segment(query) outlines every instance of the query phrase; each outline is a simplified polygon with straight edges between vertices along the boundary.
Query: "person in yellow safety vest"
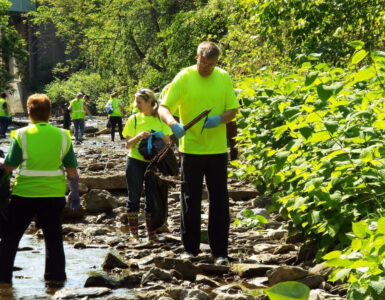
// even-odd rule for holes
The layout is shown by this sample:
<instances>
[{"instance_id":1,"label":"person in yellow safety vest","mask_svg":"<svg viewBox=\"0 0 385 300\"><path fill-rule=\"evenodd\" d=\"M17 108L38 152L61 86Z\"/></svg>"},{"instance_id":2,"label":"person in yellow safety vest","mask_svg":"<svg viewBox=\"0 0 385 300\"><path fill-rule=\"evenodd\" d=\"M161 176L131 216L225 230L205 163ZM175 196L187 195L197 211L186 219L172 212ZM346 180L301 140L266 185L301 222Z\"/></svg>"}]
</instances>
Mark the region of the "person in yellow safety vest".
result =
<instances>
[{"instance_id":1,"label":"person in yellow safety vest","mask_svg":"<svg viewBox=\"0 0 385 300\"><path fill-rule=\"evenodd\" d=\"M83 136L85 127L85 111L89 117L90 120L94 119L93 118L83 98L82 99L83 95L80 91L76 94L76 98L71 101L70 100L70 105L68 109L71 113L71 118L73 122L74 126L74 132L75 140L76 144L80 144L83 140Z\"/></svg>"},{"instance_id":2,"label":"person in yellow safety vest","mask_svg":"<svg viewBox=\"0 0 385 300\"><path fill-rule=\"evenodd\" d=\"M6 137L6 133L11 115L11 114L8 102L6 100L6 95L5 93L1 93L0 98L0 138L4 138Z\"/></svg>"},{"instance_id":3,"label":"person in yellow safety vest","mask_svg":"<svg viewBox=\"0 0 385 300\"><path fill-rule=\"evenodd\" d=\"M122 117L124 113L124 109L121 100L117 97L119 96L117 92L113 92L112 94L111 92L110 98L106 106L107 108L108 106L110 111L108 113L110 121L111 129L111 140L114 141L116 124L118 125L119 135L121 140L125 139L122 134L123 129L122 126Z\"/></svg>"},{"instance_id":4,"label":"person in yellow safety vest","mask_svg":"<svg viewBox=\"0 0 385 300\"><path fill-rule=\"evenodd\" d=\"M78 165L71 142L69 131L55 127L48 123L51 111L51 102L46 94L34 94L29 97L27 103L28 114L32 124L12 132L10 147L4 162L0 167L1 172L11 172L17 168L17 173L13 184L12 193L7 212L7 220L0 244L0 284L5 285L12 284L12 274L14 262L20 240L34 217L36 217L43 230L46 253L44 278L48 281L66 281L65 264L65 258L63 246L61 217L66 201L65 197L66 187L65 171L69 180L71 192L68 197L69 207L74 210L80 206L80 199L78 191L78 182L79 178L77 170Z\"/></svg>"}]
</instances>

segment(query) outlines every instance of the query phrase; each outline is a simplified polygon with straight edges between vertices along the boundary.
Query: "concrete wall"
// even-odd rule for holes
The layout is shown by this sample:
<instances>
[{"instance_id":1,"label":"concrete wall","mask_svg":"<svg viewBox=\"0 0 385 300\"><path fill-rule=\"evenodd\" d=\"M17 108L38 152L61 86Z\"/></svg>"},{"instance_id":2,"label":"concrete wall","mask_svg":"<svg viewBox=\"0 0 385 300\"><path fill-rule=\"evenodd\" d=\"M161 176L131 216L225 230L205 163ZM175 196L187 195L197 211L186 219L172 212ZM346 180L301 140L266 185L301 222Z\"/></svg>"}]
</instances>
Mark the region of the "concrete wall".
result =
<instances>
[{"instance_id":1,"label":"concrete wall","mask_svg":"<svg viewBox=\"0 0 385 300\"><path fill-rule=\"evenodd\" d=\"M45 85L53 80L52 70L58 62L62 62L66 61L65 46L55 35L55 27L51 25L39 28L40 34L38 38L35 35L36 30L29 21L23 18L20 13L11 13L11 21L16 29L26 41L29 55L28 60L28 65L24 66L24 73L26 74L24 78L15 78L11 84L14 90L13 94L7 96L13 113L26 113L26 101L29 95L38 91L42 91ZM10 60L9 67L12 74L17 74L17 68L14 60Z\"/></svg>"}]
</instances>

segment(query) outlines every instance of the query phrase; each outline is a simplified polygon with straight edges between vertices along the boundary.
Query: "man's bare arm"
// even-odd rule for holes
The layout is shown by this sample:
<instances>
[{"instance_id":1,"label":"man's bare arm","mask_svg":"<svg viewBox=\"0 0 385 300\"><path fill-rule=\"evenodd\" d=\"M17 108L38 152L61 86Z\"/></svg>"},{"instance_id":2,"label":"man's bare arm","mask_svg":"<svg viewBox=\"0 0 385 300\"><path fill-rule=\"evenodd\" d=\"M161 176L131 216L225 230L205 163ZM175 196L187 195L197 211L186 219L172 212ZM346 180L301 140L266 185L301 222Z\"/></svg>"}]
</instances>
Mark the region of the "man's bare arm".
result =
<instances>
[{"instance_id":1,"label":"man's bare arm","mask_svg":"<svg viewBox=\"0 0 385 300\"><path fill-rule=\"evenodd\" d=\"M160 116L161 120L169 126L171 126L177 122L171 113L168 107L161 105L160 106L158 110L159 118Z\"/></svg>"},{"instance_id":2,"label":"man's bare arm","mask_svg":"<svg viewBox=\"0 0 385 300\"><path fill-rule=\"evenodd\" d=\"M232 109L228 111L227 111L220 115L221 119L221 123L225 123L226 124L232 121L235 117L238 110L238 108L234 108L236 109Z\"/></svg>"}]
</instances>

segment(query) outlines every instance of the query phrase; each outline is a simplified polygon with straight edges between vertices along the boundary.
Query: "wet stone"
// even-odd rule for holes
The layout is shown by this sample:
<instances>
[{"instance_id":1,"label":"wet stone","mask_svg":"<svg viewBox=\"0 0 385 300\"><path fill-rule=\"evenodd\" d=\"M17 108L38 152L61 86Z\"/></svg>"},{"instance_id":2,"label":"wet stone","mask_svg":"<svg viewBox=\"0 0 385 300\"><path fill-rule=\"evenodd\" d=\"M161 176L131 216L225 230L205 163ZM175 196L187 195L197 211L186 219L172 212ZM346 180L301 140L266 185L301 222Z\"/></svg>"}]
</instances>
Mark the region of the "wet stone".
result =
<instances>
[{"instance_id":1,"label":"wet stone","mask_svg":"<svg viewBox=\"0 0 385 300\"><path fill-rule=\"evenodd\" d=\"M65 288L60 290L56 292L52 298L54 300L69 299L73 299L87 297L100 297L111 293L111 289L107 288L99 287L101 288L95 288L91 287L91 288L77 288L71 289L73 288Z\"/></svg>"},{"instance_id":2,"label":"wet stone","mask_svg":"<svg viewBox=\"0 0 385 300\"><path fill-rule=\"evenodd\" d=\"M128 265L115 255L111 253L108 253L103 263L102 264L102 268L105 269L121 268L124 269L128 268Z\"/></svg>"},{"instance_id":3,"label":"wet stone","mask_svg":"<svg viewBox=\"0 0 385 300\"><path fill-rule=\"evenodd\" d=\"M113 289L118 287L118 285L117 281L113 280L113 279L106 276L100 275L94 275L96 276L92 276L88 277L85 283L84 287L104 287Z\"/></svg>"}]
</instances>

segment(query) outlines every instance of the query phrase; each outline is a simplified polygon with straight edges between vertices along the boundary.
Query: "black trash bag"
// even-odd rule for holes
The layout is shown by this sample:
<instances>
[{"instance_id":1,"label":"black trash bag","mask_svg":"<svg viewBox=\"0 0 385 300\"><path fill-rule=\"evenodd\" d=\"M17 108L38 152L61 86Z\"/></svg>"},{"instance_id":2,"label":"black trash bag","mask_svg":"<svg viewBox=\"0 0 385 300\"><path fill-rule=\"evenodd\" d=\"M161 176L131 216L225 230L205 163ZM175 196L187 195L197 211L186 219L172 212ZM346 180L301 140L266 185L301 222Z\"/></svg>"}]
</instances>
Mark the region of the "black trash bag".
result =
<instances>
[{"instance_id":1,"label":"black trash bag","mask_svg":"<svg viewBox=\"0 0 385 300\"><path fill-rule=\"evenodd\" d=\"M179 166L176 158L174 153L172 149L168 149L162 160L158 163L156 165L162 174L168 176L175 176L179 174ZM147 150L148 140L150 139L142 139L138 147L139 152L141 153L146 160L152 160L156 155L165 145L163 140L152 135L152 147L150 155Z\"/></svg>"},{"instance_id":2,"label":"black trash bag","mask_svg":"<svg viewBox=\"0 0 385 300\"><path fill-rule=\"evenodd\" d=\"M167 184L158 177L152 173L147 176L151 176L150 180L152 187L151 186L152 191L156 191L158 195L158 201L153 202L153 207L151 215L151 219L149 229L151 231L155 231L166 223L168 216L168 188Z\"/></svg>"},{"instance_id":3,"label":"black trash bag","mask_svg":"<svg viewBox=\"0 0 385 300\"><path fill-rule=\"evenodd\" d=\"M10 192L10 173L0 169L0 237L1 237L5 228L5 225L7 221L7 212L9 204Z\"/></svg>"}]
</instances>

